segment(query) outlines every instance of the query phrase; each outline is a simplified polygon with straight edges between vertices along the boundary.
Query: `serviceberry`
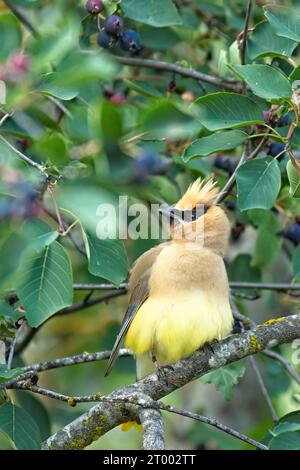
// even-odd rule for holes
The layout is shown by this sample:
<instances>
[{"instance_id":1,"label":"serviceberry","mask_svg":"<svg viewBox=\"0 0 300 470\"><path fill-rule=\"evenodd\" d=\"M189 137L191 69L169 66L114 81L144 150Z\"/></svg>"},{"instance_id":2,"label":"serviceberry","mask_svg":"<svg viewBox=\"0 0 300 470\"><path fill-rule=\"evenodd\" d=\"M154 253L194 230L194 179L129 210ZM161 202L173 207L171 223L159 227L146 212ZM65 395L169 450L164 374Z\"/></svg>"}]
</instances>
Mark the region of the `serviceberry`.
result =
<instances>
[{"instance_id":1,"label":"serviceberry","mask_svg":"<svg viewBox=\"0 0 300 470\"><path fill-rule=\"evenodd\" d=\"M116 38L120 37L124 27L124 22L122 18L115 14L110 16L109 16L105 19L104 24L104 29L106 33Z\"/></svg>"},{"instance_id":2,"label":"serviceberry","mask_svg":"<svg viewBox=\"0 0 300 470\"><path fill-rule=\"evenodd\" d=\"M88 0L86 4L86 8L87 12L93 15L96 15L100 13L104 10L104 5L102 0Z\"/></svg>"},{"instance_id":3,"label":"serviceberry","mask_svg":"<svg viewBox=\"0 0 300 470\"><path fill-rule=\"evenodd\" d=\"M289 240L296 244L300 243L300 225L299 223L295 223L283 232L283 236Z\"/></svg>"},{"instance_id":4,"label":"serviceberry","mask_svg":"<svg viewBox=\"0 0 300 470\"><path fill-rule=\"evenodd\" d=\"M97 44L103 48L109 48L113 46L115 42L114 38L106 33L107 32L103 30L98 34L97 39Z\"/></svg>"},{"instance_id":5,"label":"serviceberry","mask_svg":"<svg viewBox=\"0 0 300 470\"><path fill-rule=\"evenodd\" d=\"M270 146L270 147L268 151L268 155L275 157L279 154L284 151L285 147L282 143L277 142L273 142ZM282 153L278 159L278 161L280 161L284 158L285 154L286 153Z\"/></svg>"},{"instance_id":6,"label":"serviceberry","mask_svg":"<svg viewBox=\"0 0 300 470\"><path fill-rule=\"evenodd\" d=\"M133 30L125 30L121 37L121 46L123 50L128 51L134 53L140 50L141 46L141 41L139 33Z\"/></svg>"},{"instance_id":7,"label":"serviceberry","mask_svg":"<svg viewBox=\"0 0 300 470\"><path fill-rule=\"evenodd\" d=\"M277 122L276 127L284 127L288 126L289 122L290 122L290 118L289 114L286 114L284 115L279 118L278 118Z\"/></svg>"},{"instance_id":8,"label":"serviceberry","mask_svg":"<svg viewBox=\"0 0 300 470\"><path fill-rule=\"evenodd\" d=\"M223 157L225 156L217 156L214 161L214 165L216 168L221 169L231 174L233 173L234 167L232 161L228 158Z\"/></svg>"}]
</instances>

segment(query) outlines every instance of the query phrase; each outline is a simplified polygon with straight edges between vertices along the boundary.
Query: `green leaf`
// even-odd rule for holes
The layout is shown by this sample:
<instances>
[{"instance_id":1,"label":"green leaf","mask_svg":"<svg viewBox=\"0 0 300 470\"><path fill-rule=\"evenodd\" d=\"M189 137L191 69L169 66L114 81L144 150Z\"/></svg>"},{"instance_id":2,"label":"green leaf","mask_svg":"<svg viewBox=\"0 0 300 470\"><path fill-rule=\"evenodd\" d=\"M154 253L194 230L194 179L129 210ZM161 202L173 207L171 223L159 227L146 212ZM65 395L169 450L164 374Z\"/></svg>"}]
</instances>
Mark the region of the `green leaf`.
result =
<instances>
[{"instance_id":1,"label":"green leaf","mask_svg":"<svg viewBox=\"0 0 300 470\"><path fill-rule=\"evenodd\" d=\"M262 268L268 265L279 253L282 245L282 241L280 237L275 235L270 231L268 227L263 227L259 229L252 261L251 266L259 268Z\"/></svg>"},{"instance_id":2,"label":"green leaf","mask_svg":"<svg viewBox=\"0 0 300 470\"><path fill-rule=\"evenodd\" d=\"M147 25L143 25L139 30L141 37L141 42L143 46L153 49L157 51L158 50L168 49L174 46L181 41L180 37L176 33L173 28L169 27L164 28L164 27L158 29Z\"/></svg>"},{"instance_id":3,"label":"green leaf","mask_svg":"<svg viewBox=\"0 0 300 470\"><path fill-rule=\"evenodd\" d=\"M46 408L40 399L37 398L28 392L15 390L13 395L16 396L17 402L19 406L27 411L34 420L38 424L41 436L42 441L46 440L51 434L51 426L49 414Z\"/></svg>"},{"instance_id":4,"label":"green leaf","mask_svg":"<svg viewBox=\"0 0 300 470\"><path fill-rule=\"evenodd\" d=\"M268 21L263 21L257 25L252 35L248 40L248 53L250 60L253 60L267 56L274 56L291 57L293 50L296 48L297 44L296 42L284 37L279 36L274 33Z\"/></svg>"},{"instance_id":5,"label":"green leaf","mask_svg":"<svg viewBox=\"0 0 300 470\"><path fill-rule=\"evenodd\" d=\"M53 72L42 76L42 78L36 90L37 91L43 94L52 96L58 98L62 100L71 100L75 98L79 93L79 88L75 86L66 86L63 80L64 77L58 72Z\"/></svg>"},{"instance_id":6,"label":"green leaf","mask_svg":"<svg viewBox=\"0 0 300 470\"><path fill-rule=\"evenodd\" d=\"M267 157L261 159L249 161L245 163L237 170L236 177L238 192L238 206L241 211L254 208L269 209L274 205L280 189L281 181L281 173L277 161L271 157Z\"/></svg>"},{"instance_id":7,"label":"green leaf","mask_svg":"<svg viewBox=\"0 0 300 470\"><path fill-rule=\"evenodd\" d=\"M172 0L164 0L163 2L160 0L148 0L141 5L141 0L121 0L121 7L123 11L130 19L156 27L160 27L173 25L180 24L181 20L176 8Z\"/></svg>"},{"instance_id":8,"label":"green leaf","mask_svg":"<svg viewBox=\"0 0 300 470\"><path fill-rule=\"evenodd\" d=\"M10 438L17 450L37 450L41 448L41 438L39 429L37 425L30 415L23 409L10 403L5 403L0 408L0 430Z\"/></svg>"},{"instance_id":9,"label":"green leaf","mask_svg":"<svg viewBox=\"0 0 300 470\"><path fill-rule=\"evenodd\" d=\"M270 451L271 450L300 450L300 432L294 432L290 431L288 432L282 433L275 437L271 439L269 446Z\"/></svg>"},{"instance_id":10,"label":"green leaf","mask_svg":"<svg viewBox=\"0 0 300 470\"><path fill-rule=\"evenodd\" d=\"M297 246L294 251L293 256L292 262L293 270L293 276L298 279L300 280L300 246Z\"/></svg>"},{"instance_id":11,"label":"green leaf","mask_svg":"<svg viewBox=\"0 0 300 470\"><path fill-rule=\"evenodd\" d=\"M61 133L57 132L53 132L50 136L48 133L44 135L39 139L35 143L33 147L34 151L42 158L50 161L53 165L61 166L69 162L68 147L68 143L65 138Z\"/></svg>"},{"instance_id":12,"label":"green leaf","mask_svg":"<svg viewBox=\"0 0 300 470\"><path fill-rule=\"evenodd\" d=\"M289 160L286 167L287 175L289 180L290 186L289 192L292 197L296 198L300 198L300 176L297 172L292 163L291 160Z\"/></svg>"},{"instance_id":13,"label":"green leaf","mask_svg":"<svg viewBox=\"0 0 300 470\"><path fill-rule=\"evenodd\" d=\"M72 278L72 271L69 258L63 247L59 243L55 242L41 250L33 249L29 249L22 260L22 267L20 271L20 281L17 291L22 305L26 311L25 315L30 326L37 327L59 310L72 304L73 297Z\"/></svg>"},{"instance_id":14,"label":"green leaf","mask_svg":"<svg viewBox=\"0 0 300 470\"><path fill-rule=\"evenodd\" d=\"M295 41L300 42L300 16L296 13L295 9L290 8L282 6L274 5L268 5L264 7L265 15L270 23L271 26L277 35L285 37Z\"/></svg>"},{"instance_id":15,"label":"green leaf","mask_svg":"<svg viewBox=\"0 0 300 470\"><path fill-rule=\"evenodd\" d=\"M88 231L84 232L89 265L89 272L108 280L118 286L128 275L128 261L126 251L122 240L104 238L106 239L100 239Z\"/></svg>"},{"instance_id":16,"label":"green leaf","mask_svg":"<svg viewBox=\"0 0 300 470\"><path fill-rule=\"evenodd\" d=\"M245 370L245 362L243 359L232 364L229 364L225 366L210 372L206 374L201 378L202 382L206 383L210 383L214 384L217 390L221 391L224 395L226 400L230 400L232 396L233 390L233 385L237 384L240 378L244 376Z\"/></svg>"},{"instance_id":17,"label":"green leaf","mask_svg":"<svg viewBox=\"0 0 300 470\"><path fill-rule=\"evenodd\" d=\"M184 161L188 161L193 158L198 157L204 157L216 152L229 150L237 147L242 144L247 137L247 134L242 131L238 130L233 130L231 131L223 131L217 132L209 136L198 139L193 142L185 151L183 157Z\"/></svg>"},{"instance_id":18,"label":"green leaf","mask_svg":"<svg viewBox=\"0 0 300 470\"><path fill-rule=\"evenodd\" d=\"M158 138L164 137L175 138L184 138L193 136L199 129L199 124L193 117L186 114L181 111L171 102L167 100L161 100L160 102L156 102L150 107L147 110L144 117L143 125L146 130L151 131L151 136Z\"/></svg>"},{"instance_id":19,"label":"green leaf","mask_svg":"<svg viewBox=\"0 0 300 470\"><path fill-rule=\"evenodd\" d=\"M80 25L77 18L68 16L62 27L59 31L55 31L50 35L45 35L37 41L32 42L29 49L32 60L32 68L35 73L40 73L49 67L49 64L55 62L57 65L70 51L74 49L74 45L78 43L80 31ZM81 63L77 66L80 67Z\"/></svg>"},{"instance_id":20,"label":"green leaf","mask_svg":"<svg viewBox=\"0 0 300 470\"><path fill-rule=\"evenodd\" d=\"M254 225L258 226L260 228L266 229L270 232L275 234L279 232L283 227L283 223L274 212L268 210L260 209L252 209L247 212L248 217L252 221Z\"/></svg>"},{"instance_id":21,"label":"green leaf","mask_svg":"<svg viewBox=\"0 0 300 470\"><path fill-rule=\"evenodd\" d=\"M300 431L300 423L288 422L281 422L273 429L272 430L272 434L275 436L279 435L286 432L293 431Z\"/></svg>"},{"instance_id":22,"label":"green leaf","mask_svg":"<svg viewBox=\"0 0 300 470\"><path fill-rule=\"evenodd\" d=\"M285 99L291 98L292 92L291 84L285 75L280 71L271 66L259 64L252 64L248 65L242 65L228 66L249 85L255 95L270 101L275 102Z\"/></svg>"},{"instance_id":23,"label":"green leaf","mask_svg":"<svg viewBox=\"0 0 300 470\"><path fill-rule=\"evenodd\" d=\"M232 128L247 126L251 124L256 124L263 123L263 115L261 110L257 104L249 98L235 93L218 92L198 98L195 102L198 106L198 117L203 126L212 131L221 129Z\"/></svg>"},{"instance_id":24,"label":"green leaf","mask_svg":"<svg viewBox=\"0 0 300 470\"><path fill-rule=\"evenodd\" d=\"M110 81L117 73L119 68L116 62L114 62L113 57L104 53L100 53L97 51L79 51L75 50L64 60L59 65L57 69L58 74L56 80L57 85L61 85L67 87L76 87L79 85L85 85L87 81L96 80Z\"/></svg>"},{"instance_id":25,"label":"green leaf","mask_svg":"<svg viewBox=\"0 0 300 470\"><path fill-rule=\"evenodd\" d=\"M10 380L16 377L22 373L23 372L22 370L17 368L8 370L6 364L0 364L0 382L5 382Z\"/></svg>"},{"instance_id":26,"label":"green leaf","mask_svg":"<svg viewBox=\"0 0 300 470\"><path fill-rule=\"evenodd\" d=\"M3 12L0 16L0 41L1 45L0 52L0 59L7 59L10 54L20 48L22 42L22 38L19 21L17 19L12 13L8 12Z\"/></svg>"},{"instance_id":27,"label":"green leaf","mask_svg":"<svg viewBox=\"0 0 300 470\"><path fill-rule=\"evenodd\" d=\"M125 78L124 82L129 88L133 90L137 93L144 96L152 98L162 97L162 93L156 88L150 84L149 83L137 80L136 81L126 80Z\"/></svg>"}]
</instances>

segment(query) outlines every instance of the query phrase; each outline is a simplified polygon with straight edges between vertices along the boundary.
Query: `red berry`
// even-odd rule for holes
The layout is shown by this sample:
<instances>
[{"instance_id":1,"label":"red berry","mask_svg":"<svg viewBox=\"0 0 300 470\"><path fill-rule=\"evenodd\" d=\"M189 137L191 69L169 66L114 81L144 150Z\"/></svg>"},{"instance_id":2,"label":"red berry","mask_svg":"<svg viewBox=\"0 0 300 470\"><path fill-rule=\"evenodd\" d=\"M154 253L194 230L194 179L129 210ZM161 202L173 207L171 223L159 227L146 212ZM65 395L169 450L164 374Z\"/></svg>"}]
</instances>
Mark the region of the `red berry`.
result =
<instances>
[{"instance_id":1,"label":"red berry","mask_svg":"<svg viewBox=\"0 0 300 470\"><path fill-rule=\"evenodd\" d=\"M22 53L17 53L13 55L12 55L9 62L9 68L10 68L12 72L21 73L27 72L28 70L28 57L26 54Z\"/></svg>"},{"instance_id":2,"label":"red berry","mask_svg":"<svg viewBox=\"0 0 300 470\"><path fill-rule=\"evenodd\" d=\"M119 93L115 93L112 97L111 95L110 101L115 104L119 106L123 105L125 103L126 99L123 94Z\"/></svg>"}]
</instances>

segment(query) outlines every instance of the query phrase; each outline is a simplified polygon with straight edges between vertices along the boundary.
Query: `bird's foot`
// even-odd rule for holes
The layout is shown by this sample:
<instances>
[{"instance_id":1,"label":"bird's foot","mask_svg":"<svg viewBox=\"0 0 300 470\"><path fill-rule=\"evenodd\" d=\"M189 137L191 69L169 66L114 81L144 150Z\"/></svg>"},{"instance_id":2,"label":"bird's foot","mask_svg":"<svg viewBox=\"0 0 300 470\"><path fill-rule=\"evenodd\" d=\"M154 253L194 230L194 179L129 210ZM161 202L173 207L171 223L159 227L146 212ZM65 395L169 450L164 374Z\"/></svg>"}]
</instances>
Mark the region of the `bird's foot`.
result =
<instances>
[{"instance_id":1,"label":"bird's foot","mask_svg":"<svg viewBox=\"0 0 300 470\"><path fill-rule=\"evenodd\" d=\"M163 381L168 383L168 372L172 372L174 369L175 368L171 365L165 365L163 366L159 364L155 356L155 355L152 354L152 361L155 367L155 371L158 378Z\"/></svg>"},{"instance_id":2,"label":"bird's foot","mask_svg":"<svg viewBox=\"0 0 300 470\"><path fill-rule=\"evenodd\" d=\"M215 352L214 347L218 342L219 341L215 339L211 341L204 344L203 347L204 352L205 350L206 348L206 350L209 354L212 353L214 354Z\"/></svg>"}]
</instances>

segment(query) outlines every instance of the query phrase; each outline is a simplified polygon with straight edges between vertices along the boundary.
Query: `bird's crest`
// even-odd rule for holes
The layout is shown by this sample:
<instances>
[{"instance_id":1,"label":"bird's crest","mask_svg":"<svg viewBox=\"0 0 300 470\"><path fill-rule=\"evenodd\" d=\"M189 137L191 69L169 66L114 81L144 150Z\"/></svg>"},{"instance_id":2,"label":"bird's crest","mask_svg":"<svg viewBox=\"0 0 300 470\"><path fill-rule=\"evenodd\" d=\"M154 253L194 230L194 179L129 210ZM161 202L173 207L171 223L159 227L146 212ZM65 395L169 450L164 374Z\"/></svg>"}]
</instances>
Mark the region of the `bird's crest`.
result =
<instances>
[{"instance_id":1,"label":"bird's crest","mask_svg":"<svg viewBox=\"0 0 300 470\"><path fill-rule=\"evenodd\" d=\"M190 185L185 193L179 201L176 206L177 208L181 209L188 208L192 208L199 204L210 205L212 204L219 191L215 186L216 182L211 179L204 184L204 180L198 178L195 182Z\"/></svg>"}]
</instances>

